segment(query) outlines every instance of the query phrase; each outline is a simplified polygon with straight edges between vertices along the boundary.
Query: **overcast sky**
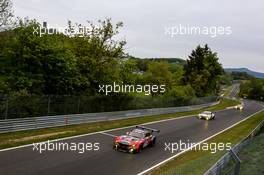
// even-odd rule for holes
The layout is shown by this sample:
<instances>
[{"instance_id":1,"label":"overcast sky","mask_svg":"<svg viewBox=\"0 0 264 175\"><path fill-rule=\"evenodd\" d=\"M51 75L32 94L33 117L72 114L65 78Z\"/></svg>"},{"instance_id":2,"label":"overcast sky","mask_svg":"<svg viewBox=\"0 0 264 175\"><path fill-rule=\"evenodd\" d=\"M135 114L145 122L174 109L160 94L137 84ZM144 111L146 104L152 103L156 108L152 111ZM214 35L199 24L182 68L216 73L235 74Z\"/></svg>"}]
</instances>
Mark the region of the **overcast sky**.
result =
<instances>
[{"instance_id":1,"label":"overcast sky","mask_svg":"<svg viewBox=\"0 0 264 175\"><path fill-rule=\"evenodd\" d=\"M224 67L246 67L253 70L264 72L264 6L264 1L260 0L179 0L79 0L13 0L15 15L21 17L28 17L37 19L39 22L46 21L51 25L56 26L65 26L68 20L84 24L86 20L96 21L110 16L114 22L122 21L124 25L119 35L127 40L126 51L130 54L137 57L178 57L186 59L192 50L199 44L203 44L208 43L212 50L217 52L221 62ZM220 35L214 38L209 35L198 34L194 35L178 35L171 37L165 33L165 27L184 26L203 27L220 26L227 27L231 27L232 33L228 35Z\"/></svg>"}]
</instances>

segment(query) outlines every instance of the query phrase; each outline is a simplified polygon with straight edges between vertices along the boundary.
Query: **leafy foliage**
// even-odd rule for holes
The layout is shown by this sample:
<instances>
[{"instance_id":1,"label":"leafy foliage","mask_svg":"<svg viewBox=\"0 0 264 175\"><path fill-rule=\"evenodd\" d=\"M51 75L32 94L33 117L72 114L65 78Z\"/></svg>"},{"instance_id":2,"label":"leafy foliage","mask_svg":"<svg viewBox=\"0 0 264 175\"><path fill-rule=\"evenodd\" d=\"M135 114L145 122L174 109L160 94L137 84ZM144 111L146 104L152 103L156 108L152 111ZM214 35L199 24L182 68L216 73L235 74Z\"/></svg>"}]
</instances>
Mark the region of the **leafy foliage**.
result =
<instances>
[{"instance_id":1,"label":"leafy foliage","mask_svg":"<svg viewBox=\"0 0 264 175\"><path fill-rule=\"evenodd\" d=\"M264 81L263 79L251 78L251 79L243 83L240 88L240 96L243 97L253 99L260 100L264 101Z\"/></svg>"},{"instance_id":2,"label":"leafy foliage","mask_svg":"<svg viewBox=\"0 0 264 175\"><path fill-rule=\"evenodd\" d=\"M231 72L231 77L232 75L233 80L248 80L252 78L254 78L245 72Z\"/></svg>"},{"instance_id":3,"label":"leafy foliage","mask_svg":"<svg viewBox=\"0 0 264 175\"><path fill-rule=\"evenodd\" d=\"M196 95L199 96L204 96L210 94L216 94L219 89L220 83L220 77L223 73L223 69L221 65L218 61L217 53L211 51L211 49L206 44L203 48L199 45L195 50L193 50L191 54L187 60L187 63L184 68L185 71L184 76L184 81L186 84L190 84L192 88L196 91Z\"/></svg>"},{"instance_id":4,"label":"leafy foliage","mask_svg":"<svg viewBox=\"0 0 264 175\"><path fill-rule=\"evenodd\" d=\"M97 23L88 22L88 27L78 23L74 24L69 20L67 30L72 31L74 28L85 29L82 37L78 34L65 35L61 33L48 34L44 34L40 37L34 30L43 27L35 20L20 20L17 26L12 29L0 32L0 64L1 68L0 83L0 93L5 94L13 94L20 93L32 95L74 95L95 96L102 95L98 93L99 85L116 83L125 84L131 84L166 85L166 93L162 92L151 93L152 97L157 97L165 95L165 97L178 97L184 100L189 99L195 96L203 96L215 94L219 86L222 73L222 68L218 61L216 53L213 53L207 45L204 47L198 46L191 54L187 62L181 59L175 58L137 59L125 53L124 48L126 41L114 39L123 25L122 23L112 24L111 19L108 18Z\"/></svg>"},{"instance_id":5,"label":"leafy foliage","mask_svg":"<svg viewBox=\"0 0 264 175\"><path fill-rule=\"evenodd\" d=\"M94 94L99 83L106 83L118 79L119 62L123 54L124 41L117 42L112 39L117 33L118 28L122 26L122 22L113 27L109 18L104 21L99 21L99 26L97 27L93 24L89 22L91 33L83 37L75 36L71 37L57 33L52 35L44 33L41 37L33 33L35 28L39 28L42 26L35 21L20 21L20 26L12 30L6 31L1 33L0 37L3 42L0 46L1 50L0 57L3 76L3 78L8 81L8 85L12 91L20 91L24 89L32 94L70 94L81 93ZM69 22L69 28L71 27Z\"/></svg>"},{"instance_id":6,"label":"leafy foliage","mask_svg":"<svg viewBox=\"0 0 264 175\"><path fill-rule=\"evenodd\" d=\"M165 62L149 62L147 70L144 76L145 76L145 84L154 85L165 85L168 90L171 86L172 80L172 74L169 70L169 64ZM152 95L154 95L153 93Z\"/></svg>"},{"instance_id":7,"label":"leafy foliage","mask_svg":"<svg viewBox=\"0 0 264 175\"><path fill-rule=\"evenodd\" d=\"M10 24L11 20L11 19L13 16L13 12L12 8L13 4L12 4L11 0L1 0L0 3L0 30L3 26L3 28L7 26L6 25Z\"/></svg>"}]
</instances>

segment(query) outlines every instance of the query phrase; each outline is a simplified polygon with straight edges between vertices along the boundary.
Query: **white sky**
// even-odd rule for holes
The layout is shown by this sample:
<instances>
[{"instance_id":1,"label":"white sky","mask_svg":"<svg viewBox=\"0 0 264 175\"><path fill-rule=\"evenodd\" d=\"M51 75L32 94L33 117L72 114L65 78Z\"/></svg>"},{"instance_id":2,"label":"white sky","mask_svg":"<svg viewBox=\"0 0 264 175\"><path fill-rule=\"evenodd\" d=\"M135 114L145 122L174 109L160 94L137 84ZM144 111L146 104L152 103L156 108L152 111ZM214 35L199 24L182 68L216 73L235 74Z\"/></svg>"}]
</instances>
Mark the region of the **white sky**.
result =
<instances>
[{"instance_id":1,"label":"white sky","mask_svg":"<svg viewBox=\"0 0 264 175\"><path fill-rule=\"evenodd\" d=\"M258 0L180 0L92 0L77 0L73 1L67 0L13 0L15 15L21 17L28 17L37 19L39 22L46 21L51 25L56 26L65 26L68 19L85 25L86 20L96 21L110 16L114 22L122 21L124 25L119 35L127 40L126 51L132 55L138 57L176 57L187 58L191 51L199 44L203 44L208 43L213 51L217 51L221 62L224 67L245 67L257 71L264 72L264 21L264 1ZM179 24L193 26L206 27L215 26L232 27L232 35L224 35L213 38L207 35L192 35L176 36L172 38L165 34L164 27L173 26L179 26Z\"/></svg>"}]
</instances>

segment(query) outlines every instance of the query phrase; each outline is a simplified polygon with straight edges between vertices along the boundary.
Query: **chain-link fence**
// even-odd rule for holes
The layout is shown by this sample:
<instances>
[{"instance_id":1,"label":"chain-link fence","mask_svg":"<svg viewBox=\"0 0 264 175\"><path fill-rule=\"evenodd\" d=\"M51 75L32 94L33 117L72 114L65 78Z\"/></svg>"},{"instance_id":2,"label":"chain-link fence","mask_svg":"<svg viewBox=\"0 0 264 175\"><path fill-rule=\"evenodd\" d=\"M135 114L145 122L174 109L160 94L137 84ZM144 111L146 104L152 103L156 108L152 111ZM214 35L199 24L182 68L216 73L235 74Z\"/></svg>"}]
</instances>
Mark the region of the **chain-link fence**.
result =
<instances>
[{"instance_id":1,"label":"chain-link fence","mask_svg":"<svg viewBox=\"0 0 264 175\"><path fill-rule=\"evenodd\" d=\"M240 161L239 157L237 156L240 151L252 142L253 138L257 135L264 126L264 121L262 121L251 133L251 134L238 144L236 145L227 153L213 166L203 175L239 175Z\"/></svg>"},{"instance_id":2,"label":"chain-link fence","mask_svg":"<svg viewBox=\"0 0 264 175\"><path fill-rule=\"evenodd\" d=\"M100 112L119 111L141 109L160 108L173 107L193 105L209 103L217 100L217 97L191 98L176 98L154 97L142 97L120 96L94 96L90 97L86 96L33 96L0 96L0 119L8 119L30 117L46 116L59 115L72 114L89 113Z\"/></svg>"}]
</instances>

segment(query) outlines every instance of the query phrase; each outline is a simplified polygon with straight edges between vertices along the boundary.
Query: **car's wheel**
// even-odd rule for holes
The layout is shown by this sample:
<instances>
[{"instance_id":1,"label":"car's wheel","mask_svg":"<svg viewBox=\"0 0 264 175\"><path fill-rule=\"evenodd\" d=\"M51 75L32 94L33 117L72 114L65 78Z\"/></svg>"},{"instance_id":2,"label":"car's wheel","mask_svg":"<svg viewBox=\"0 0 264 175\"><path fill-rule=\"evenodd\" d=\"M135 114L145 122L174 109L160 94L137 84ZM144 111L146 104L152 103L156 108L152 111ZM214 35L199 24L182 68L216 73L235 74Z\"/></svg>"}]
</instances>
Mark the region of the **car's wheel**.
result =
<instances>
[{"instance_id":1,"label":"car's wheel","mask_svg":"<svg viewBox=\"0 0 264 175\"><path fill-rule=\"evenodd\" d=\"M142 152L143 148L143 145L140 145L138 149L138 153Z\"/></svg>"},{"instance_id":2,"label":"car's wheel","mask_svg":"<svg viewBox=\"0 0 264 175\"><path fill-rule=\"evenodd\" d=\"M154 147L156 142L156 138L154 138L151 143L150 146L153 147Z\"/></svg>"},{"instance_id":3,"label":"car's wheel","mask_svg":"<svg viewBox=\"0 0 264 175\"><path fill-rule=\"evenodd\" d=\"M113 145L113 149L117 150L117 148L118 150L117 145Z\"/></svg>"},{"instance_id":4,"label":"car's wheel","mask_svg":"<svg viewBox=\"0 0 264 175\"><path fill-rule=\"evenodd\" d=\"M138 152L135 150L131 151L128 151L132 154L136 154Z\"/></svg>"}]
</instances>

